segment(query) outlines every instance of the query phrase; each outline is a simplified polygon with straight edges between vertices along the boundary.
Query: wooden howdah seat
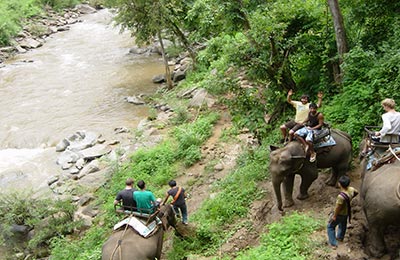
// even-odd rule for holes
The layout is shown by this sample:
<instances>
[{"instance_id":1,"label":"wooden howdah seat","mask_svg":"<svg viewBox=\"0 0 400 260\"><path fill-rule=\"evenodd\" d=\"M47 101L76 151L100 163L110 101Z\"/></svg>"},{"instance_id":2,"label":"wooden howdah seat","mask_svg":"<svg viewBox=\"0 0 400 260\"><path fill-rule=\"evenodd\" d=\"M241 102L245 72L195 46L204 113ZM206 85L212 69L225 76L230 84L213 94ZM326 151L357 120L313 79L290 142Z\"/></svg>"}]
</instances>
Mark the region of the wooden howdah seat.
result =
<instances>
[{"instance_id":1,"label":"wooden howdah seat","mask_svg":"<svg viewBox=\"0 0 400 260\"><path fill-rule=\"evenodd\" d=\"M394 162L394 160L400 160L400 137L396 135L391 135L394 137L392 142L380 142L379 138L376 138L374 133L381 128L377 126L367 126L365 127L367 146L369 151L368 153L369 157L375 157L374 161L372 162L372 166L371 170L373 171L385 164Z\"/></svg>"}]
</instances>

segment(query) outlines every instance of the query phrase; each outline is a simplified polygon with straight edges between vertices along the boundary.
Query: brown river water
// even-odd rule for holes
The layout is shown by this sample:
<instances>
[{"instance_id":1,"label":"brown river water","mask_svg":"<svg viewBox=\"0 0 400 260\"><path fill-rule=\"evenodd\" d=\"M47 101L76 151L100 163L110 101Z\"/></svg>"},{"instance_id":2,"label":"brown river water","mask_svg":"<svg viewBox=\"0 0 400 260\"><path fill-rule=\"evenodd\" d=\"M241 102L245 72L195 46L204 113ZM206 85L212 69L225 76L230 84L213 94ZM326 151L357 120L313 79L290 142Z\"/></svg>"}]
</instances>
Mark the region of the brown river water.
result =
<instances>
[{"instance_id":1,"label":"brown river water","mask_svg":"<svg viewBox=\"0 0 400 260\"><path fill-rule=\"evenodd\" d=\"M116 127L135 128L140 120L148 114L147 106L136 106L125 101L125 97L143 93L151 94L159 87L151 82L153 76L164 72L161 57L157 55L151 56L135 56L129 53L129 49L135 45L129 33L121 33L112 24L111 14L105 9L96 13L79 17L84 21L70 26L70 30L53 34L42 47L20 54L8 61L0 69L0 192L7 193L17 189L35 193L46 189L48 178L61 170L56 161L55 145L62 139L79 130L92 131L103 135L106 140L112 136Z\"/></svg>"}]
</instances>

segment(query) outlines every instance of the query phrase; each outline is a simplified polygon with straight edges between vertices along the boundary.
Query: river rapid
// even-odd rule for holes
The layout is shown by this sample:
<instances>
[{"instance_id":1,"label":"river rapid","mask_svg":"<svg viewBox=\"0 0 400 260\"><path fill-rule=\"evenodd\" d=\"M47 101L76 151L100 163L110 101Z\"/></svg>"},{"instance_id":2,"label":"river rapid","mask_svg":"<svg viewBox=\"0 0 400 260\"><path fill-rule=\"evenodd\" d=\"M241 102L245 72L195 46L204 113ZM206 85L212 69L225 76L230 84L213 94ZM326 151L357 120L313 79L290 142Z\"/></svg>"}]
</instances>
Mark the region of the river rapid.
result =
<instances>
[{"instance_id":1,"label":"river rapid","mask_svg":"<svg viewBox=\"0 0 400 260\"><path fill-rule=\"evenodd\" d=\"M55 151L55 145L64 138L80 130L92 131L103 135L104 139L112 138L115 128L124 127L133 130L141 119L147 116L148 108L144 106L136 106L125 101L125 97L140 94L151 94L159 87L151 82L153 76L164 72L161 56L140 56L129 54L129 49L135 45L129 33L121 33L112 24L112 14L106 9L93 14L81 16L82 22L70 25L70 30L54 34L48 38L42 47L20 54L8 61L0 69L0 193L9 193L16 190L39 194L46 194L50 191L47 186L47 179L61 171L60 166L56 164L57 153Z\"/></svg>"}]
</instances>

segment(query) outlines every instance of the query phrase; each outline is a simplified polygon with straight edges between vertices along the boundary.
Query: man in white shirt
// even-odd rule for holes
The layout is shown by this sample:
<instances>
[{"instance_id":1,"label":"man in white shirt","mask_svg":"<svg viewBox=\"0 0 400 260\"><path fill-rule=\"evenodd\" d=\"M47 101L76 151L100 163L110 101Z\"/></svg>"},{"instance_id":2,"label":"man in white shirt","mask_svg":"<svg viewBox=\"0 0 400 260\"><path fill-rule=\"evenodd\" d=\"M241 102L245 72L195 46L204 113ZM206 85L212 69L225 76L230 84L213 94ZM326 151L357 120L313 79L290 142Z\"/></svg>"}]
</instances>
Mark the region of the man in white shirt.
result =
<instances>
[{"instance_id":1,"label":"man in white shirt","mask_svg":"<svg viewBox=\"0 0 400 260\"><path fill-rule=\"evenodd\" d=\"M399 143L400 141L400 112L395 111L395 102L393 99L385 98L381 103L383 109L387 112L382 115L383 125L380 131L376 132L375 131L375 136L379 136L380 138L380 142L385 143Z\"/></svg>"}]
</instances>

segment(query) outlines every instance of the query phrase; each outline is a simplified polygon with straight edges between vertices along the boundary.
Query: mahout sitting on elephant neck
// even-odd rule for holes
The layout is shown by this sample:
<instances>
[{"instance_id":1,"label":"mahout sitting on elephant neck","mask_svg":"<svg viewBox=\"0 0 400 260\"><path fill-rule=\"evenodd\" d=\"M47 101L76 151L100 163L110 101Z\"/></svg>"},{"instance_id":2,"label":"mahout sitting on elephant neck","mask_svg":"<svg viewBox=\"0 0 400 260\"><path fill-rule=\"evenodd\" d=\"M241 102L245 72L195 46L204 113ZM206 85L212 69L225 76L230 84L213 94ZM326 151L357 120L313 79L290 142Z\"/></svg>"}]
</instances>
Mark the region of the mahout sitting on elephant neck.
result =
<instances>
[{"instance_id":1,"label":"mahout sitting on elephant neck","mask_svg":"<svg viewBox=\"0 0 400 260\"><path fill-rule=\"evenodd\" d=\"M346 174L351 160L351 149L352 151L351 137L346 133L339 130L332 129L332 135L336 141L336 145L332 146L332 148L323 153L317 154L317 159L316 163L310 163L308 159L301 143L297 141L288 142L284 147L277 149L271 148L269 170L272 178L272 182L277 202L277 206L279 210L283 210L281 190L281 184L284 187L285 207L289 207L295 204L292 197L295 173L301 176L300 194L296 198L302 200L308 198L308 190L313 181L318 178L318 169L327 168L332 168L332 173L330 178L326 183L331 186L335 186L339 177Z\"/></svg>"}]
</instances>

